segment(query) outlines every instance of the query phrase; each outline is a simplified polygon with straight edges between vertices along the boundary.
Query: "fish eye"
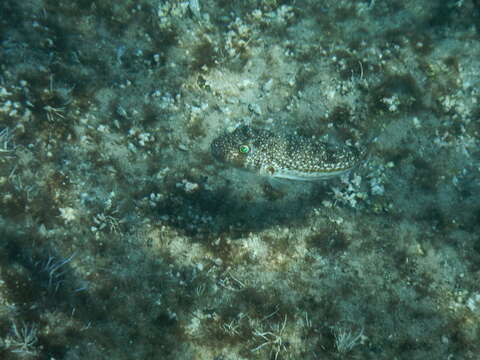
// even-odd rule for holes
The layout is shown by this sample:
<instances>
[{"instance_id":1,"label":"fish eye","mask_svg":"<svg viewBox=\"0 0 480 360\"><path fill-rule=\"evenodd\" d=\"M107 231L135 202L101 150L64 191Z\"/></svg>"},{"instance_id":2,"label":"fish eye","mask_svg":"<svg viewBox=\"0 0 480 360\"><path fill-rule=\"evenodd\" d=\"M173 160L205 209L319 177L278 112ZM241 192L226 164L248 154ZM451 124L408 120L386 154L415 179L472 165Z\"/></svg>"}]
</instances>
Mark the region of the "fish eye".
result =
<instances>
[{"instance_id":1,"label":"fish eye","mask_svg":"<svg viewBox=\"0 0 480 360\"><path fill-rule=\"evenodd\" d=\"M250 147L247 145L240 145L238 149L241 154L248 154L250 151Z\"/></svg>"}]
</instances>

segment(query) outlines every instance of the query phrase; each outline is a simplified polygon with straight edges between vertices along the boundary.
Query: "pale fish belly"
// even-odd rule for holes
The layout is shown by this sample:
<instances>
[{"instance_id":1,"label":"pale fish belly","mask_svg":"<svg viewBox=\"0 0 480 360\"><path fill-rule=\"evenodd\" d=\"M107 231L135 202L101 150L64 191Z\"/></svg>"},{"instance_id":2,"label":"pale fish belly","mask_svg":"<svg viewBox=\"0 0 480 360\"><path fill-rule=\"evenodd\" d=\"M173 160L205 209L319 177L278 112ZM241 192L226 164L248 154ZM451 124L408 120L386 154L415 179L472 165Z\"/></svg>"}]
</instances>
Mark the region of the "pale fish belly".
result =
<instances>
[{"instance_id":1,"label":"pale fish belly","mask_svg":"<svg viewBox=\"0 0 480 360\"><path fill-rule=\"evenodd\" d=\"M321 172L323 171L311 172L303 172L298 170L288 169L279 169L274 172L271 176L275 178L292 180L301 181L313 181L322 180L334 177L339 176L350 171L354 167L349 167L351 168L342 169L331 171Z\"/></svg>"}]
</instances>

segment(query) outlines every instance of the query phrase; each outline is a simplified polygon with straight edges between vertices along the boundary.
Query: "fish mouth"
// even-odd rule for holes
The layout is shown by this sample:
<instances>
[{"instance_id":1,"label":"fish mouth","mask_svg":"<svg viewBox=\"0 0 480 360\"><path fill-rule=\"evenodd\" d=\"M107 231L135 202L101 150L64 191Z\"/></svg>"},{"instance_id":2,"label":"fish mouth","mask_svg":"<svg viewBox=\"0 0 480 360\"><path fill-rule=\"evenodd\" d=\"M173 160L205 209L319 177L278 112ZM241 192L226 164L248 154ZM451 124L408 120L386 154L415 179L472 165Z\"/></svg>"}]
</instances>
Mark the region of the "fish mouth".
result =
<instances>
[{"instance_id":1,"label":"fish mouth","mask_svg":"<svg viewBox=\"0 0 480 360\"><path fill-rule=\"evenodd\" d=\"M219 137L212 142L210 146L210 150L212 155L214 159L220 162L231 165L231 166L240 168L244 167L246 156L241 154L234 150L238 147L231 142L223 137Z\"/></svg>"},{"instance_id":2,"label":"fish mouth","mask_svg":"<svg viewBox=\"0 0 480 360\"><path fill-rule=\"evenodd\" d=\"M221 138L214 139L210 146L210 150L213 157L217 160L223 162L225 161L225 147Z\"/></svg>"}]
</instances>

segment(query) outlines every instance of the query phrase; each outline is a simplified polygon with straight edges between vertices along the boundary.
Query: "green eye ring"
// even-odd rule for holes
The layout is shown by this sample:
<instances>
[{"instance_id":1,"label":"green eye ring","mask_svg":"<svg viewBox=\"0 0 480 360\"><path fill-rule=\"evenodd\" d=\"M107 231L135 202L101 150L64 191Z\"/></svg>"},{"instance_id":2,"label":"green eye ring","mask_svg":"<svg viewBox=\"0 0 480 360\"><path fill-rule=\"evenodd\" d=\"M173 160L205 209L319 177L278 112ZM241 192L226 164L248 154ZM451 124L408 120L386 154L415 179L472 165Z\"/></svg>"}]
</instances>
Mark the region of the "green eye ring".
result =
<instances>
[{"instance_id":1,"label":"green eye ring","mask_svg":"<svg viewBox=\"0 0 480 360\"><path fill-rule=\"evenodd\" d=\"M250 151L250 147L247 145L240 145L238 149L239 151L239 153L244 154L248 154Z\"/></svg>"}]
</instances>

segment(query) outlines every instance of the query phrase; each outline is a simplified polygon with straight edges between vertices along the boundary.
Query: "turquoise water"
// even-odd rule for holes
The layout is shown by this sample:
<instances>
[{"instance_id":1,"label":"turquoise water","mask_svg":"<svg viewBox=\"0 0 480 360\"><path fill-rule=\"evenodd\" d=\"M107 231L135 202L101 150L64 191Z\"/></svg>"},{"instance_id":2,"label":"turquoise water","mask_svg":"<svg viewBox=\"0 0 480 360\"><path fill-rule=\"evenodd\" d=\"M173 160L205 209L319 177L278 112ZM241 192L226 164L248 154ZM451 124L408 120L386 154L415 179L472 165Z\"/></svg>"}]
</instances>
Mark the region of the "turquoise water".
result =
<instances>
[{"instance_id":1,"label":"turquoise water","mask_svg":"<svg viewBox=\"0 0 480 360\"><path fill-rule=\"evenodd\" d=\"M370 359L477 359L480 348L480 232L479 19L479 1L307 1L254 0L231 2L218 0L162 1L3 1L0 9L0 359ZM367 156L348 173L327 180L303 182L273 179L216 161L209 150L213 139L244 125L359 149L368 144Z\"/></svg>"}]
</instances>

